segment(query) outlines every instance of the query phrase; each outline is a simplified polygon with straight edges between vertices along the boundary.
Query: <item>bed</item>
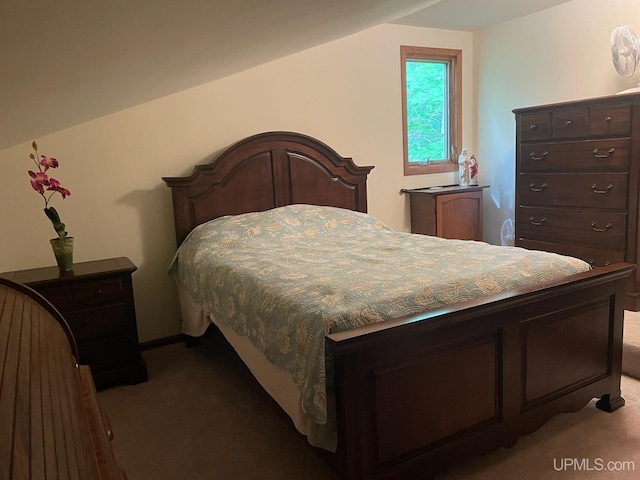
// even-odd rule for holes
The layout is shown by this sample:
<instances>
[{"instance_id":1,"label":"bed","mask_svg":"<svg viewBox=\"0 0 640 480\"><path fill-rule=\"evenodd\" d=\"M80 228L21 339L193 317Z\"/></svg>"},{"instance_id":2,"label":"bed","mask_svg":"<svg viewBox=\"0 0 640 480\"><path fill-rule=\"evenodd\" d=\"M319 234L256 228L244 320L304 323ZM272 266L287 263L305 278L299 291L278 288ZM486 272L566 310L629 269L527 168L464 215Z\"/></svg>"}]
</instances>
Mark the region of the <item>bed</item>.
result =
<instances>
[{"instance_id":1,"label":"bed","mask_svg":"<svg viewBox=\"0 0 640 480\"><path fill-rule=\"evenodd\" d=\"M536 282L475 294L454 303L390 308L382 321L356 323L343 328L329 328L322 337L321 360L312 383L316 396L307 397L300 378L256 347L255 337L231 325L226 317L252 316L236 307L250 302L236 299L231 309L217 309L183 276L173 270L178 286L185 333L197 338L214 322L263 386L282 407L311 444L336 453L328 454L343 479L431 478L454 462L504 446L513 445L520 436L534 431L556 414L579 410L596 396L598 408L611 412L625 404L620 391L625 279L635 266L622 263L593 270L581 268L578 260L564 259L578 272L538 278ZM197 166L188 177L163 177L172 192L177 244L186 249L196 235L216 236L206 229L225 221L258 237L269 229L252 230L246 222L279 214L278 226L293 215L307 215L307 221L336 213L347 222L363 220L372 224L381 237L394 235L367 213L366 178L373 167L360 167L319 140L294 132L268 132L246 138L229 147L208 164ZM308 258L341 264L334 243L316 235L315 251ZM308 271L292 254L288 275ZM475 242L457 242L467 255L477 255ZM354 282L353 287L334 291L348 293L367 291ZM322 226L302 228L291 236L322 230ZM385 292L379 293L378 308L386 309ZM344 241L346 250L356 256L363 253ZM283 310L283 316L308 317L292 310ZM252 287L249 291L271 289L266 286ZM408 243L415 235L402 234ZM347 239L350 228L340 229ZM503 251L511 247L491 247Z\"/></svg>"}]
</instances>

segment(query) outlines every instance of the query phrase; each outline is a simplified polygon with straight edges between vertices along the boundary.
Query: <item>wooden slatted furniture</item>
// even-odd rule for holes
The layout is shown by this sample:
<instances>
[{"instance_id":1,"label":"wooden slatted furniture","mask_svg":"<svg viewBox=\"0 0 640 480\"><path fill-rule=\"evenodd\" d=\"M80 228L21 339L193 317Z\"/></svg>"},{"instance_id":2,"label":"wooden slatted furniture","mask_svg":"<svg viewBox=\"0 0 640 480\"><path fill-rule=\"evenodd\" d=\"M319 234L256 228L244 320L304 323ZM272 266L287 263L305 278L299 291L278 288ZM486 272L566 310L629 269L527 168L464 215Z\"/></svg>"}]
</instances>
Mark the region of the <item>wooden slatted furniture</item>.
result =
<instances>
[{"instance_id":1,"label":"wooden slatted furniture","mask_svg":"<svg viewBox=\"0 0 640 480\"><path fill-rule=\"evenodd\" d=\"M30 288L0 277L0 478L13 480L40 479L54 480L58 479L97 480L126 479L124 472L118 467L110 443L112 435L106 416L99 408L89 367L77 365L77 350L72 333L61 314L46 300Z\"/></svg>"}]
</instances>

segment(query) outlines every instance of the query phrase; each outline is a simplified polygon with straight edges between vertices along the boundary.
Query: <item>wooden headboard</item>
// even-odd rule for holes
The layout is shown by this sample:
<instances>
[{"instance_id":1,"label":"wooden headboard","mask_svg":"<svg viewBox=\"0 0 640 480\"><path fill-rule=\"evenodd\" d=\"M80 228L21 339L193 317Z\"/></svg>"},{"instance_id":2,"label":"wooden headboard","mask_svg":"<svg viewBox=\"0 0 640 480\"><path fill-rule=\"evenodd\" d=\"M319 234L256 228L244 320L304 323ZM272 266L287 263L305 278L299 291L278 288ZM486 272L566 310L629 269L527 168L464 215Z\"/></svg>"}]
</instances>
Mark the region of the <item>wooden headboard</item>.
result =
<instances>
[{"instance_id":1,"label":"wooden headboard","mask_svg":"<svg viewBox=\"0 0 640 480\"><path fill-rule=\"evenodd\" d=\"M360 167L350 158L341 157L336 151L317 139L298 133L280 131L261 133L244 139L232 145L207 164L196 166L190 175L183 177L161 177L172 190L174 216L177 245L181 244L190 231L199 224L218 217L265 210L291 204L308 204L341 207L362 212L367 212L366 179L373 166Z\"/></svg>"}]
</instances>

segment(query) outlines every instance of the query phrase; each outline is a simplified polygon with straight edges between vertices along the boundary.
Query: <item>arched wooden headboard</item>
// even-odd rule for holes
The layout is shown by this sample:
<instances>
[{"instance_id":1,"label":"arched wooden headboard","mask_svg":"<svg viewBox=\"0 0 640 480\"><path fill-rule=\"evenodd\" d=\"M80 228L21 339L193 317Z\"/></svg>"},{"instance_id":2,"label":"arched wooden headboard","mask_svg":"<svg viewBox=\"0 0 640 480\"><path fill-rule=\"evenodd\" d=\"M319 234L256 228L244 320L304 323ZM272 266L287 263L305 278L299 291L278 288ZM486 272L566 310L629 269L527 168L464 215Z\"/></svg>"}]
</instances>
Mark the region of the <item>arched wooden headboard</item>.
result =
<instances>
[{"instance_id":1,"label":"arched wooden headboard","mask_svg":"<svg viewBox=\"0 0 640 480\"><path fill-rule=\"evenodd\" d=\"M333 149L317 139L299 133L278 131L256 134L232 145L209 163L196 166L190 175L183 177L161 177L172 190L174 218L178 246L195 226L217 217L265 210L291 204L309 204L339 207L363 212L367 211L366 179L373 166L360 167L356 165L351 158L342 157Z\"/></svg>"}]
</instances>

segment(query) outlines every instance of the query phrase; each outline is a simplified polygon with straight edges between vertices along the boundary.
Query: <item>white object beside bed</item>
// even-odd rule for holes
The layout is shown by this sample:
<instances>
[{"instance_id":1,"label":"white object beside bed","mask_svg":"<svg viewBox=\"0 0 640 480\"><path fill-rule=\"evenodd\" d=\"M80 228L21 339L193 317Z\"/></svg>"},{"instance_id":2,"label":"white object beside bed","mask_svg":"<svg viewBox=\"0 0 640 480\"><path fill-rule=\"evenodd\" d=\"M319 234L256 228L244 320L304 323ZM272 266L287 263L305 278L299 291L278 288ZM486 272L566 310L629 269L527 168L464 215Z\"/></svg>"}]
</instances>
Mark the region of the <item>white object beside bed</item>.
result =
<instances>
[{"instance_id":1,"label":"white object beside bed","mask_svg":"<svg viewBox=\"0 0 640 480\"><path fill-rule=\"evenodd\" d=\"M182 317L182 330L184 334L195 337L203 336L212 323L218 328L260 384L292 420L295 427L301 434L306 436L310 444L330 451L335 452L337 443L337 436L335 424L335 409L330 401L328 412L328 421L326 425L320 425L311 421L309 417L305 415L302 409L302 396L300 390L295 384L289 372L274 365L267 360L263 353L254 347L247 337L239 335L230 327L218 321L212 316L207 314L185 290L178 281L177 286Z\"/></svg>"}]
</instances>

